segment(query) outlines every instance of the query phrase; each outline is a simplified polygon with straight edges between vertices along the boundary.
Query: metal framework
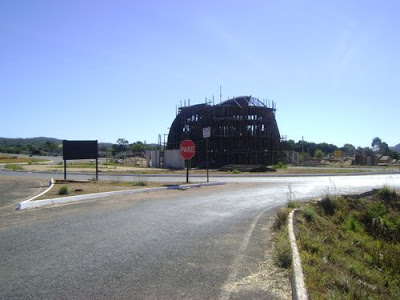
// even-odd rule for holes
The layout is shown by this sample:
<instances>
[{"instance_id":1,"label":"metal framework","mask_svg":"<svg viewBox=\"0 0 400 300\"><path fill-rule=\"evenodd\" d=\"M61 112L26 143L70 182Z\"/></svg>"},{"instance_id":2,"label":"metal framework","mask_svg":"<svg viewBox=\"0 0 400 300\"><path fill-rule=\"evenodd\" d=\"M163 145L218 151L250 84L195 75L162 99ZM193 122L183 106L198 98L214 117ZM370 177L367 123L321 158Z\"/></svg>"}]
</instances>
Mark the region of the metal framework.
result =
<instances>
[{"instance_id":1,"label":"metal framework","mask_svg":"<svg viewBox=\"0 0 400 300\"><path fill-rule=\"evenodd\" d=\"M185 139L192 139L196 145L196 154L192 160L192 166L204 167L206 162L206 142L203 136L203 128L210 127L211 131L208 148L210 165L217 167L230 164L247 165L271 165L282 159L282 152L280 144L280 135L275 117L276 108L274 102L270 108L259 100L251 96L243 96L228 100L216 105L202 104L180 107L177 115L170 128L167 145L167 149L178 149L181 142Z\"/></svg>"}]
</instances>

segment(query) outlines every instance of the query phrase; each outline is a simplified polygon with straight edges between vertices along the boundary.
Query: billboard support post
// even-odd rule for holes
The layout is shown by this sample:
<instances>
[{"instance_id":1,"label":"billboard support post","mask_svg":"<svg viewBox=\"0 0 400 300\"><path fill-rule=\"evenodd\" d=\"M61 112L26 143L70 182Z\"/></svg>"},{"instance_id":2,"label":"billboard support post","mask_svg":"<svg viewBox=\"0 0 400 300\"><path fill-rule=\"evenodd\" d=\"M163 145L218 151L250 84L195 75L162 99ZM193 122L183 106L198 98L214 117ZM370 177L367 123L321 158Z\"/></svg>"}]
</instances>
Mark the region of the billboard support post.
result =
<instances>
[{"instance_id":1,"label":"billboard support post","mask_svg":"<svg viewBox=\"0 0 400 300\"><path fill-rule=\"evenodd\" d=\"M96 181L98 181L98 156L96 159Z\"/></svg>"}]
</instances>

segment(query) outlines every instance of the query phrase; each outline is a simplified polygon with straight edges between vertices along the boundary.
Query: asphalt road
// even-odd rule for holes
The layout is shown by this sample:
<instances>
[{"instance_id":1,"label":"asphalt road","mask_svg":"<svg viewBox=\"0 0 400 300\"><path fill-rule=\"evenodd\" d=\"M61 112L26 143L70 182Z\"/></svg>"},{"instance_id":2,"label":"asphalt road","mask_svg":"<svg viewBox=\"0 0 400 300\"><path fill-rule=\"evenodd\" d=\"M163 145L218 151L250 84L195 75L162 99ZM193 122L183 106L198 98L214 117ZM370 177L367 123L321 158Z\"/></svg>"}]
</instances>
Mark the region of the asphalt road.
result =
<instances>
[{"instance_id":1,"label":"asphalt road","mask_svg":"<svg viewBox=\"0 0 400 300\"><path fill-rule=\"evenodd\" d=\"M223 187L216 187L119 197L110 197L106 199L28 210L2 216L0 220L0 255L1 259L0 278L0 298L7 299L214 299L274 299L276 295L267 286L257 285L252 288L240 288L242 279L252 274L265 258L266 241L270 233L267 229L276 208L285 204L288 200L320 196L327 193L360 192L385 185L400 188L400 175L361 176L274 178L247 178L248 183L231 183Z\"/></svg>"},{"instance_id":2,"label":"asphalt road","mask_svg":"<svg viewBox=\"0 0 400 300\"><path fill-rule=\"evenodd\" d=\"M49 181L45 178L25 177L5 176L1 177L0 186L0 217L4 212L8 213L16 209L17 203L28 199L38 194L46 189L49 185ZM14 175L14 172L7 174Z\"/></svg>"},{"instance_id":3,"label":"asphalt road","mask_svg":"<svg viewBox=\"0 0 400 300\"><path fill-rule=\"evenodd\" d=\"M243 292L233 291L231 287L237 280L250 274L250 270L256 270L258 263L264 261L265 237L263 230L274 207L280 204L264 197L259 188L244 189L233 186L234 194L227 187L179 191L135 197L111 198L101 201L91 201L84 203L18 212L18 218L2 218L0 225L2 266L0 270L0 296L6 299L18 298L105 299L217 299L242 298ZM244 293L249 297L270 298L267 290L255 290Z\"/></svg>"}]
</instances>

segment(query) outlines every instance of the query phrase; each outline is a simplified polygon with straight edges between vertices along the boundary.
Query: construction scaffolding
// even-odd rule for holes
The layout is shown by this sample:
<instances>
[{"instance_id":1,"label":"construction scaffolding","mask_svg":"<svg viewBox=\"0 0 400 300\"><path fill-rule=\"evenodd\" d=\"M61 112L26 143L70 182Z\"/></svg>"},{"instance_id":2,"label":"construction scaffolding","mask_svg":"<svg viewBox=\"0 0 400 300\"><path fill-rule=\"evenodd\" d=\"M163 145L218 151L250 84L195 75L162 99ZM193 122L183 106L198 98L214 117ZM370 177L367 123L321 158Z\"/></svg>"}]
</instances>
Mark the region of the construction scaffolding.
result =
<instances>
[{"instance_id":1,"label":"construction scaffolding","mask_svg":"<svg viewBox=\"0 0 400 300\"><path fill-rule=\"evenodd\" d=\"M280 135L275 117L276 106L274 102L269 106L258 99L251 96L244 96L231 99L215 105L208 103L178 107L177 115L170 128L167 145L167 149L178 149L181 142L186 139L191 139L196 145L196 154L192 160L192 166L199 167L205 167L206 161L206 142L203 136L203 128L210 127L211 131L208 147L210 166L217 167L230 164L245 165L270 165L282 160L282 151L280 145Z\"/></svg>"}]
</instances>

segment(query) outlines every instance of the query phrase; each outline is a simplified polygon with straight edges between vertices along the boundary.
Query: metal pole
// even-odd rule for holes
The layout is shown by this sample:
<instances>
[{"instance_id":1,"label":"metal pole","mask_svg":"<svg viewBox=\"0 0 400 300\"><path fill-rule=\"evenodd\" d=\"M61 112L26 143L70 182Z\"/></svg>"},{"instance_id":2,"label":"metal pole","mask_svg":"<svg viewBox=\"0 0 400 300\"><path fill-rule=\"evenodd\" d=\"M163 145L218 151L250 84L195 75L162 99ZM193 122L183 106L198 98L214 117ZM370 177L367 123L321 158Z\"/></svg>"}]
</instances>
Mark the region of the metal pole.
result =
<instances>
[{"instance_id":1,"label":"metal pole","mask_svg":"<svg viewBox=\"0 0 400 300\"><path fill-rule=\"evenodd\" d=\"M66 181L66 175L67 177L66 172L66 160L64 160L64 181Z\"/></svg>"},{"instance_id":2,"label":"metal pole","mask_svg":"<svg viewBox=\"0 0 400 300\"><path fill-rule=\"evenodd\" d=\"M96 181L98 181L98 158L96 158Z\"/></svg>"},{"instance_id":3,"label":"metal pole","mask_svg":"<svg viewBox=\"0 0 400 300\"><path fill-rule=\"evenodd\" d=\"M209 182L209 164L208 149L208 138L206 138L206 159L207 175L207 182Z\"/></svg>"},{"instance_id":4,"label":"metal pole","mask_svg":"<svg viewBox=\"0 0 400 300\"><path fill-rule=\"evenodd\" d=\"M190 160L188 160L184 161L186 162L187 169L186 176L186 183L189 183L189 168Z\"/></svg>"}]
</instances>

